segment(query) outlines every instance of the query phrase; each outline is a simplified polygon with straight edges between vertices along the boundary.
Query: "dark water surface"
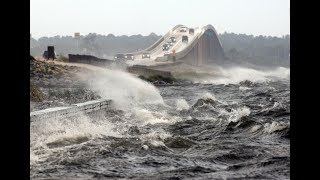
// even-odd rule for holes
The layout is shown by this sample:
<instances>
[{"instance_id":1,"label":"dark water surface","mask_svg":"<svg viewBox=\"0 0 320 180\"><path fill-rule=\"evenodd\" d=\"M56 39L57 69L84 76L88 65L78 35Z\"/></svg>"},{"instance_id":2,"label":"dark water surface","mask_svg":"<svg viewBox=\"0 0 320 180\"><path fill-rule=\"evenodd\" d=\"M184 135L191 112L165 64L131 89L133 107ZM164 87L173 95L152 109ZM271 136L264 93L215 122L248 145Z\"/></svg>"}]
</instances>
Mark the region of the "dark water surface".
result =
<instances>
[{"instance_id":1,"label":"dark water surface","mask_svg":"<svg viewBox=\"0 0 320 180\"><path fill-rule=\"evenodd\" d=\"M63 178L102 179L116 178L123 179L264 179L289 179L290 171L290 86L288 78L255 83L248 80L239 83L223 85L188 83L172 86L164 86L156 87L165 102L161 104L133 105L130 109L112 108L104 112L104 118L99 120L92 118L84 117L47 123L39 123L31 125L31 178L36 179L40 178L57 179Z\"/></svg>"}]
</instances>

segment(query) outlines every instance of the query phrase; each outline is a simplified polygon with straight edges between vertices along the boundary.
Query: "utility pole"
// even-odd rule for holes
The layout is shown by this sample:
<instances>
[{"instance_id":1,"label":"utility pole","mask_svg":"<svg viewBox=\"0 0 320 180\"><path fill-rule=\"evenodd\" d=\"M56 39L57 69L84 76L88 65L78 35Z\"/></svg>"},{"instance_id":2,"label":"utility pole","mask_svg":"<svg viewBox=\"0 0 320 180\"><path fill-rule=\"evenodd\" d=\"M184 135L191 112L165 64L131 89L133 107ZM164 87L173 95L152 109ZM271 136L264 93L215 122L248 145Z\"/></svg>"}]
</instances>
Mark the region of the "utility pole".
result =
<instances>
[{"instance_id":1,"label":"utility pole","mask_svg":"<svg viewBox=\"0 0 320 180\"><path fill-rule=\"evenodd\" d=\"M76 47L78 51L79 49L79 42L80 34L81 33L78 32L74 33L74 37L76 40Z\"/></svg>"}]
</instances>

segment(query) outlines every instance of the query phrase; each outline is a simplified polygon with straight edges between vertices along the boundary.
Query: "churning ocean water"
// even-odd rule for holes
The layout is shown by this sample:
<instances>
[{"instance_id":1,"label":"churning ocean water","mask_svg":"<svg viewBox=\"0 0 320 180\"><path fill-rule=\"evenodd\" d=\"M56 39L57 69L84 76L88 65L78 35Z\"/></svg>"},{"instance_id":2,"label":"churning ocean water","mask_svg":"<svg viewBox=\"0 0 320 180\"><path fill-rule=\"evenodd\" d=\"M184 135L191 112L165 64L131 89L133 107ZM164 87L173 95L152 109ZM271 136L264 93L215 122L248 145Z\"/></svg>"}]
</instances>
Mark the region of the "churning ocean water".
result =
<instances>
[{"instance_id":1,"label":"churning ocean water","mask_svg":"<svg viewBox=\"0 0 320 180\"><path fill-rule=\"evenodd\" d=\"M68 179L72 178L89 179L258 179L289 179L290 167L290 69L280 67L273 70L265 71L238 67L222 70L223 76L215 77L198 75L176 84L157 86L152 85L124 72L106 70L97 75L92 82L89 86L104 98L113 100L113 106L103 112L103 118L89 117L85 115L70 119L35 122L31 124L31 138L30 171L32 179Z\"/></svg>"}]
</instances>

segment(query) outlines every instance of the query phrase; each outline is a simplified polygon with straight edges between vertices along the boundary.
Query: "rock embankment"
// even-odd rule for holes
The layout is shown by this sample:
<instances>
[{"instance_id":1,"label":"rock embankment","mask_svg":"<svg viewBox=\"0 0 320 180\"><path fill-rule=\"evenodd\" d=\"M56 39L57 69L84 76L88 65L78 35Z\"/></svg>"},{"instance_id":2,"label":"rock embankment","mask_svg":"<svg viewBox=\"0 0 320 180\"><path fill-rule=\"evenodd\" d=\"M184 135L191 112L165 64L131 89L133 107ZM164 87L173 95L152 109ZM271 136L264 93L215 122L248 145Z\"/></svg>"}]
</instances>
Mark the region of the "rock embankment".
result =
<instances>
[{"instance_id":1,"label":"rock embankment","mask_svg":"<svg viewBox=\"0 0 320 180\"><path fill-rule=\"evenodd\" d=\"M83 67L57 64L50 60L46 61L47 60L34 59L31 55L30 62L30 111L40 110L51 107L62 106L69 106L70 104L79 103L92 100L101 98L94 92L86 88L86 84L78 78L77 74L82 73L90 73L90 70Z\"/></svg>"},{"instance_id":2,"label":"rock embankment","mask_svg":"<svg viewBox=\"0 0 320 180\"><path fill-rule=\"evenodd\" d=\"M35 85L39 87L72 87L79 86L79 87L83 86L83 82L82 84L76 77L76 74L81 72L90 71L86 69L74 66L62 65L58 65L53 62L49 60L50 61L32 60L31 58L30 63L30 81Z\"/></svg>"}]
</instances>

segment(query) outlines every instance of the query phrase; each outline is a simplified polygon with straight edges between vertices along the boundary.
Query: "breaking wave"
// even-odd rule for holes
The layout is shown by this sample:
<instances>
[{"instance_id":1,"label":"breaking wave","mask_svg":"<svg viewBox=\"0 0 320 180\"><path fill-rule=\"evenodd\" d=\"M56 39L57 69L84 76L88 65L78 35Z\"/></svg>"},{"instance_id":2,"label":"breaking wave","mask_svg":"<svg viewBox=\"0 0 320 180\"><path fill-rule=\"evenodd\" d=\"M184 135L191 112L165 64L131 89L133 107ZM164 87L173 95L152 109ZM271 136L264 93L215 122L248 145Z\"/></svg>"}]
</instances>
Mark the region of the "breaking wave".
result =
<instances>
[{"instance_id":1,"label":"breaking wave","mask_svg":"<svg viewBox=\"0 0 320 180\"><path fill-rule=\"evenodd\" d=\"M177 78L181 78L184 79L189 80L195 83L212 84L239 84L240 82L248 80L248 81L255 82L259 83L269 81L285 79L288 80L290 77L290 68L280 67L275 68L272 70L258 70L250 68L240 67L229 67L229 68L217 66L215 67L207 67L206 69L202 68L200 69L193 68L186 72L176 72L172 74Z\"/></svg>"},{"instance_id":2,"label":"breaking wave","mask_svg":"<svg viewBox=\"0 0 320 180\"><path fill-rule=\"evenodd\" d=\"M85 81L91 89L97 92L102 98L114 100L114 102L118 108L130 108L138 105L145 104L164 104L163 100L159 92L153 85L138 78L128 73L121 71L117 70L101 69L97 69L94 74L80 74L79 77Z\"/></svg>"}]
</instances>

